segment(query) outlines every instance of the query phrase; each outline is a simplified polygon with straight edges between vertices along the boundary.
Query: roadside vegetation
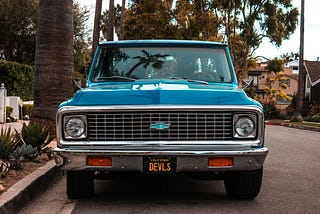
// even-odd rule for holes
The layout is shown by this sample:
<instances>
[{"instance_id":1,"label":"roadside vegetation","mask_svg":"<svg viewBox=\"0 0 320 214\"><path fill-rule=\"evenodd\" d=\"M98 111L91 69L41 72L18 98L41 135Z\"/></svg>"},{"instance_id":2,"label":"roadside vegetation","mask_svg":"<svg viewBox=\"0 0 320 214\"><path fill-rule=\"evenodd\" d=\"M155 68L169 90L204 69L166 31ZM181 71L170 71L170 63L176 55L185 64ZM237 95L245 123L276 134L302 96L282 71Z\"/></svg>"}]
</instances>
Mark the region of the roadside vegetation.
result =
<instances>
[{"instance_id":1,"label":"roadside vegetation","mask_svg":"<svg viewBox=\"0 0 320 214\"><path fill-rule=\"evenodd\" d=\"M24 169L24 163L28 162L32 162L39 163L52 159L52 149L49 145L55 137L50 135L47 129L44 125L36 123L30 123L28 124L24 123L21 132L14 130L10 127L6 128L0 128L0 186L6 186L6 183L1 183L1 179L5 178L11 170L19 171Z\"/></svg>"},{"instance_id":2,"label":"roadside vegetation","mask_svg":"<svg viewBox=\"0 0 320 214\"><path fill-rule=\"evenodd\" d=\"M311 124L309 125L315 124L316 126L318 125L314 123L320 123L320 104L316 103L309 103L308 101L304 101L304 106L302 114L304 121L302 122L292 122L290 121L292 118L295 111L296 101L296 96L293 96L293 97L290 104L284 109L279 109L277 103L274 101L266 102L262 102L265 112L265 117L267 120L280 121L284 121L289 122L295 124Z\"/></svg>"}]
</instances>

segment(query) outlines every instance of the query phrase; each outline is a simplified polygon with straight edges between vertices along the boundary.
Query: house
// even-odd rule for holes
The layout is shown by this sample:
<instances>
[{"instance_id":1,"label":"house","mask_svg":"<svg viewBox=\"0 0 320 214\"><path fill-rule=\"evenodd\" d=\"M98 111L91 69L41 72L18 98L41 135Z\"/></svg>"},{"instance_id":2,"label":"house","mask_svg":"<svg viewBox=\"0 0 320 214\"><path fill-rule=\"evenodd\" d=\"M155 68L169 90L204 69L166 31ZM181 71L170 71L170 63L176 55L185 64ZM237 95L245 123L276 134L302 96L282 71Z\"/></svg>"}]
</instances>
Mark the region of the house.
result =
<instances>
[{"instance_id":1,"label":"house","mask_svg":"<svg viewBox=\"0 0 320 214\"><path fill-rule=\"evenodd\" d=\"M292 69L292 73L295 74L299 74L299 60L295 60L287 62L284 64L285 69L286 68L288 68Z\"/></svg>"},{"instance_id":2,"label":"house","mask_svg":"<svg viewBox=\"0 0 320 214\"><path fill-rule=\"evenodd\" d=\"M254 94L259 96L263 98L266 94L265 89L266 87L270 87L270 83L269 78L274 77L274 74L268 73L270 72L266 69L267 63L265 62L261 62L263 63L259 63L257 67L249 70L247 76L247 78L241 81L242 88L246 88L249 87L253 90ZM299 64L296 62L291 62L293 63L288 63L284 66L283 77L287 79L286 80L285 82L288 87L282 90L290 97L297 93L298 87L298 76L297 67L295 67ZM281 109L287 107L290 102L291 101L286 101L278 99L277 98L277 103Z\"/></svg>"},{"instance_id":3,"label":"house","mask_svg":"<svg viewBox=\"0 0 320 214\"><path fill-rule=\"evenodd\" d=\"M306 88L305 92L308 97L309 97L309 101L312 102L320 103L320 61L304 61L304 66L306 73Z\"/></svg>"}]
</instances>

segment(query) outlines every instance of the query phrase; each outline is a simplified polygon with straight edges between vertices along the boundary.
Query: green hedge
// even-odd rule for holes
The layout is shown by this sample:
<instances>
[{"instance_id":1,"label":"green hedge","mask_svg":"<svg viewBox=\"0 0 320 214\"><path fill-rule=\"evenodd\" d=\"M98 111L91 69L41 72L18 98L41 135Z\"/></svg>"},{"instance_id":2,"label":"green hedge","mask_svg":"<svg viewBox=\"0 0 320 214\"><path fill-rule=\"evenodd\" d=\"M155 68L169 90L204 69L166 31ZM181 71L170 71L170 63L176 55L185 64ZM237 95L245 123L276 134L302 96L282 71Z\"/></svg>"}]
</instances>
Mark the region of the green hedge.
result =
<instances>
[{"instance_id":1,"label":"green hedge","mask_svg":"<svg viewBox=\"0 0 320 214\"><path fill-rule=\"evenodd\" d=\"M7 90L7 95L10 96L18 96L22 98L22 100L33 100L33 81L34 69L32 66L21 64L15 62L11 62L3 60L0 60L0 84L4 83Z\"/></svg>"}]
</instances>

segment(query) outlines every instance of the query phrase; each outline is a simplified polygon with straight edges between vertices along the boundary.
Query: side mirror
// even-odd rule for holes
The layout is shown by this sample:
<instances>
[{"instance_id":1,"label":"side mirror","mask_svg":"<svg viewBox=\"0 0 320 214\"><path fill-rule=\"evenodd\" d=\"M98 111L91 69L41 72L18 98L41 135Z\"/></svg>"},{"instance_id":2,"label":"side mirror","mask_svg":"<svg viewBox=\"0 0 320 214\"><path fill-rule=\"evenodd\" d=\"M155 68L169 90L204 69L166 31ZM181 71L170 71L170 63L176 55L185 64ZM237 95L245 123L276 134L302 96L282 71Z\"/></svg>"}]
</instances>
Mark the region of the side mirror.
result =
<instances>
[{"instance_id":1,"label":"side mirror","mask_svg":"<svg viewBox=\"0 0 320 214\"><path fill-rule=\"evenodd\" d=\"M74 90L75 92L80 89L82 89L81 79L73 79L73 84Z\"/></svg>"}]
</instances>

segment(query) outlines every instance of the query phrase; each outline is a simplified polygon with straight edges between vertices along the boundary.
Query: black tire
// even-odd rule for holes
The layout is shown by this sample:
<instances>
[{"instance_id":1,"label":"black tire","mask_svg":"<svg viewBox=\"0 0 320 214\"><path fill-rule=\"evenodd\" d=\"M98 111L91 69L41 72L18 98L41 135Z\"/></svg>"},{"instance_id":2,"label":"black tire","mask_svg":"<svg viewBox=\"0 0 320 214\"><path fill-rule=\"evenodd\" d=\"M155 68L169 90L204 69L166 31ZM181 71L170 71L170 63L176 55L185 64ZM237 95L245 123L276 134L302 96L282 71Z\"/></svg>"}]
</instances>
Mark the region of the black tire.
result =
<instances>
[{"instance_id":1,"label":"black tire","mask_svg":"<svg viewBox=\"0 0 320 214\"><path fill-rule=\"evenodd\" d=\"M67 194L70 199L84 198L91 197L94 195L94 173L91 171L67 171Z\"/></svg>"},{"instance_id":2,"label":"black tire","mask_svg":"<svg viewBox=\"0 0 320 214\"><path fill-rule=\"evenodd\" d=\"M259 194L262 182L263 168L261 168L257 170L247 171L241 171L226 173L225 177L224 182L225 189L229 197L233 198L248 199L253 199Z\"/></svg>"}]
</instances>

